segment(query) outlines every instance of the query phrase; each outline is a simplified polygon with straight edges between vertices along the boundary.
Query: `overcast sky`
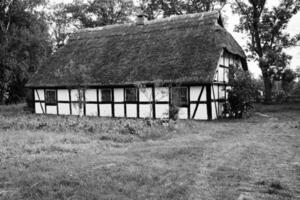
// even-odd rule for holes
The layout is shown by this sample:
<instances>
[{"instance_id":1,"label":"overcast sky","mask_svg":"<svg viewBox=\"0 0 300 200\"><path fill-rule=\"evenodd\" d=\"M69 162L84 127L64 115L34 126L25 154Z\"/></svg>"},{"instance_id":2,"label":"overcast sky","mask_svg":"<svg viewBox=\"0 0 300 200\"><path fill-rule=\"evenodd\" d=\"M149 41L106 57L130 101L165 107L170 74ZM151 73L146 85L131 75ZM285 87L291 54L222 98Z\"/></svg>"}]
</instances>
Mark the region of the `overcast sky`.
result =
<instances>
[{"instance_id":1,"label":"overcast sky","mask_svg":"<svg viewBox=\"0 0 300 200\"><path fill-rule=\"evenodd\" d=\"M234 28L239 22L239 16L237 15L232 14L231 10L229 5L224 7L223 12L228 18L227 25L226 29L230 32L243 48L245 48L246 42L247 37L243 34L234 32ZM300 13L299 13L293 17L289 23L289 24L286 31L288 33L292 36L298 33L300 33ZM299 46L297 47L291 48L285 51L290 55L294 57L293 58L290 67L294 69L296 66L300 66L300 48ZM255 77L258 77L261 73L256 63L252 62L249 62L249 70L253 73ZM277 5L278 5L279 1L280 0L267 0L267 7L273 7ZM65 3L69 3L73 1L71 0L49 0L51 4L61 3L61 2Z\"/></svg>"}]
</instances>

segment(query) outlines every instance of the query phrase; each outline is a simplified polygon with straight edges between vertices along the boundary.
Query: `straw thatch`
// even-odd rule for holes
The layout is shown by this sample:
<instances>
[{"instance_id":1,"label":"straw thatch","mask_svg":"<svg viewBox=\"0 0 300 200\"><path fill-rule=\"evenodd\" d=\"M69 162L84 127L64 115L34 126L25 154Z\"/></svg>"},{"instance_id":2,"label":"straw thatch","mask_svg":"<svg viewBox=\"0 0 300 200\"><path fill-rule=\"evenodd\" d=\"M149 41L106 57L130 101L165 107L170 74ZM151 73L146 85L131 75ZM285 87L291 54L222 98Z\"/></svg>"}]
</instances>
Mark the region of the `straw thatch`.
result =
<instances>
[{"instance_id":1,"label":"straw thatch","mask_svg":"<svg viewBox=\"0 0 300 200\"><path fill-rule=\"evenodd\" d=\"M44 66L39 69L26 86L33 87L51 86L98 85L118 85L138 83L167 82L178 82L209 83L213 81L213 77L215 72L222 49L225 49L243 59L243 67L247 68L245 55L242 49L234 39L223 27L218 12L209 12L164 19L157 21L148 22L144 25L138 26L134 24L116 25L92 29L85 29L73 34L66 45L48 59Z\"/></svg>"}]
</instances>

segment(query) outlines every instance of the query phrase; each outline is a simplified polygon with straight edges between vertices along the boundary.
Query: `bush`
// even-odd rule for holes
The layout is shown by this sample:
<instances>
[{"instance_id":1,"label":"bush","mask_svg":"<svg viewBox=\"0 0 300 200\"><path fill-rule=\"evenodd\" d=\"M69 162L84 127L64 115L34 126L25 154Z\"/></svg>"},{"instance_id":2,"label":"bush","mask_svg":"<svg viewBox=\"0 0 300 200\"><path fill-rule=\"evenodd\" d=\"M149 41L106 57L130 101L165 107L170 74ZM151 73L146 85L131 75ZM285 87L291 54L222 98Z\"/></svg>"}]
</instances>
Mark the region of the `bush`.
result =
<instances>
[{"instance_id":1,"label":"bush","mask_svg":"<svg viewBox=\"0 0 300 200\"><path fill-rule=\"evenodd\" d=\"M228 103L226 103L224 107L223 116L226 117L243 118L244 114L252 110L253 108L253 102L255 101L257 94L257 90L259 89L255 83L249 72L246 72L242 70L237 70L233 72L231 70L231 75L230 84L232 85L232 89L228 91Z\"/></svg>"}]
</instances>

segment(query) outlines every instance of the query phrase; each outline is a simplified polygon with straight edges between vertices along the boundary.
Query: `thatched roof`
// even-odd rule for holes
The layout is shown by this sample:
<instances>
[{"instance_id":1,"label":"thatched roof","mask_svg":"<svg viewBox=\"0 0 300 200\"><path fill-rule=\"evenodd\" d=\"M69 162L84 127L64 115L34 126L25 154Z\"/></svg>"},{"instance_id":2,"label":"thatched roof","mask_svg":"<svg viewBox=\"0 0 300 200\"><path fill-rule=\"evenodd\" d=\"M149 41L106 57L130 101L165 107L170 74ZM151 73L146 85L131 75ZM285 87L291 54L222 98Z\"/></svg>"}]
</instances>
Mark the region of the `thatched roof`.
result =
<instances>
[{"instance_id":1,"label":"thatched roof","mask_svg":"<svg viewBox=\"0 0 300 200\"><path fill-rule=\"evenodd\" d=\"M208 83L212 82L221 52L224 49L242 58L243 62L243 67L247 69L246 58L242 49L234 39L223 27L220 16L218 12L208 12L204 13L167 18L155 21L146 22L145 25L140 26L133 24L115 25L92 29L84 29L73 34L66 45L49 58L45 64L34 75L26 86L33 87L53 86L102 85L120 85L127 84L161 82L179 82Z\"/></svg>"}]
</instances>

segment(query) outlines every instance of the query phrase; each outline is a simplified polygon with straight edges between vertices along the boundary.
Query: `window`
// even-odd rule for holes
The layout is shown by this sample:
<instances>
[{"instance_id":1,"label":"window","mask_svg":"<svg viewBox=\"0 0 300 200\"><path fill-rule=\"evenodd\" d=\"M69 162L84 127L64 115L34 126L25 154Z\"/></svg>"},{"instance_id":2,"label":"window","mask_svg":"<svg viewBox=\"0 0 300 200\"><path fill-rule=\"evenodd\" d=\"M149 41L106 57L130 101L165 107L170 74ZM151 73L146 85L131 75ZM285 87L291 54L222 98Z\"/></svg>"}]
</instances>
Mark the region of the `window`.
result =
<instances>
[{"instance_id":1,"label":"window","mask_svg":"<svg viewBox=\"0 0 300 200\"><path fill-rule=\"evenodd\" d=\"M110 89L102 89L101 92L101 101L104 102L111 102L112 100L112 90Z\"/></svg>"},{"instance_id":2,"label":"window","mask_svg":"<svg viewBox=\"0 0 300 200\"><path fill-rule=\"evenodd\" d=\"M57 101L56 90L46 90L45 103L48 105L56 105L57 103Z\"/></svg>"},{"instance_id":3,"label":"window","mask_svg":"<svg viewBox=\"0 0 300 200\"><path fill-rule=\"evenodd\" d=\"M126 102L136 102L138 98L137 97L137 88L126 88L125 91L125 98Z\"/></svg>"},{"instance_id":4,"label":"window","mask_svg":"<svg viewBox=\"0 0 300 200\"><path fill-rule=\"evenodd\" d=\"M188 104L188 92L186 87L175 87L177 88L172 88L172 104L178 106L187 106Z\"/></svg>"}]
</instances>

